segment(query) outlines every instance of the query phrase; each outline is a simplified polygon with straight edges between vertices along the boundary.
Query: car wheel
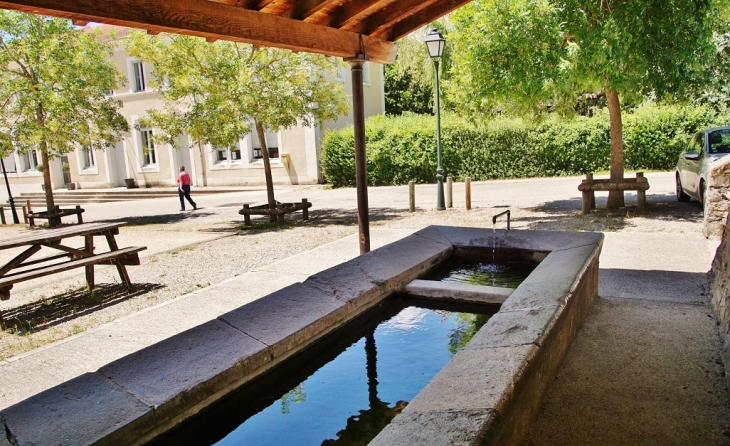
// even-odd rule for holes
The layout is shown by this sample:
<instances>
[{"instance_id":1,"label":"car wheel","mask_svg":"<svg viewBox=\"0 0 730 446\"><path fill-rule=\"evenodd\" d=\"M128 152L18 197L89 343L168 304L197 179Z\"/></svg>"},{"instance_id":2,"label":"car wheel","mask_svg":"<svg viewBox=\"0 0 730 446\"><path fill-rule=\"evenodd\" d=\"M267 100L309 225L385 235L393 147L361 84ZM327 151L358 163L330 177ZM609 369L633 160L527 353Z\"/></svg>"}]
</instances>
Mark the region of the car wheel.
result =
<instances>
[{"instance_id":1,"label":"car wheel","mask_svg":"<svg viewBox=\"0 0 730 446\"><path fill-rule=\"evenodd\" d=\"M678 172L675 177L676 179L676 195L677 201L682 202L688 202L690 199L689 195L688 195L683 191Z\"/></svg>"},{"instance_id":2,"label":"car wheel","mask_svg":"<svg viewBox=\"0 0 730 446\"><path fill-rule=\"evenodd\" d=\"M707 187L705 181L701 181L700 186L700 201L702 205L703 210L704 212L705 206L706 195Z\"/></svg>"}]
</instances>

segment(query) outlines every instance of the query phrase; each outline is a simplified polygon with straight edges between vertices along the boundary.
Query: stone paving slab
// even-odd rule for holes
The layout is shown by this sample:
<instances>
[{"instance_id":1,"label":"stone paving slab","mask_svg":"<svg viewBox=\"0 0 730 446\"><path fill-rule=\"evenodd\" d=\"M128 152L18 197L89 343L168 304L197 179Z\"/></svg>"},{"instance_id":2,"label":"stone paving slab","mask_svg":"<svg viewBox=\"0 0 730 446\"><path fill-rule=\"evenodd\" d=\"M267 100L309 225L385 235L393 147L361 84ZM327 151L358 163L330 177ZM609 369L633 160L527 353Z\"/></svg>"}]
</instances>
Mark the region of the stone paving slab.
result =
<instances>
[{"instance_id":1,"label":"stone paving slab","mask_svg":"<svg viewBox=\"0 0 730 446\"><path fill-rule=\"evenodd\" d=\"M617 269L601 268L599 278L599 295L603 297L613 297L683 303L705 302L704 289L707 280L706 273L700 272L667 271L657 270L639 270L616 268Z\"/></svg>"},{"instance_id":2,"label":"stone paving slab","mask_svg":"<svg viewBox=\"0 0 730 446\"><path fill-rule=\"evenodd\" d=\"M692 305L631 299L599 299L595 303L581 331L567 355L554 382L548 391L540 413L534 422L526 444L531 445L579 444L592 445L621 444L648 445L666 444L709 445L730 444L730 409L720 356L721 342L717 332L715 319L707 305Z\"/></svg>"},{"instance_id":3,"label":"stone paving slab","mask_svg":"<svg viewBox=\"0 0 730 446\"><path fill-rule=\"evenodd\" d=\"M163 419L180 412L180 407L189 407L192 402L201 401L258 367L263 359L258 357L267 345L248 336L219 320L213 320L176 335L163 341L113 362L101 368L99 373L126 390L137 398L155 409L155 417Z\"/></svg>"},{"instance_id":4,"label":"stone paving slab","mask_svg":"<svg viewBox=\"0 0 730 446\"><path fill-rule=\"evenodd\" d=\"M43 392L34 396L25 404L11 407L3 410L3 419L12 433L17 444L59 445L64 444L89 444L111 435L110 444L114 439L113 432L120 427L140 418L147 419L155 418L152 408L144 404L116 384L97 373L88 373L62 384L51 391ZM77 429L79 419L86 421L84 429Z\"/></svg>"}]
</instances>

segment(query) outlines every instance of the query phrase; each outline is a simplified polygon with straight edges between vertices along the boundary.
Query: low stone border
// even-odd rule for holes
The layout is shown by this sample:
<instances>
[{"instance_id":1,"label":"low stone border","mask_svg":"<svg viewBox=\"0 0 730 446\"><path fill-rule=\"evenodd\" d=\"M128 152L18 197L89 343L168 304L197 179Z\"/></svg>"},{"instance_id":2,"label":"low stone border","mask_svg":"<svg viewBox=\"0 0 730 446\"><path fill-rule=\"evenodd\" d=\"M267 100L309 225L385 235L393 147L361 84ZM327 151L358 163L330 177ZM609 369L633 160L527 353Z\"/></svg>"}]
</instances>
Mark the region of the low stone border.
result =
<instances>
[{"instance_id":1,"label":"low stone border","mask_svg":"<svg viewBox=\"0 0 730 446\"><path fill-rule=\"evenodd\" d=\"M522 415L532 415L597 292L597 260L603 238L601 234L528 231L492 231L471 228L429 227L394 243L324 271L182 333L8 407L0 413L6 436L0 436L0 444L141 444L183 421L234 389L265 372L363 313L450 256L455 247L486 247L499 246L551 252L507 300L501 309L408 407L378 438L376 442L418 443L423 435L437 443L489 439L520 438L528 421ZM224 289L229 293L247 293L244 283ZM438 397L450 384L452 393L446 399ZM417 429L420 436L402 436ZM463 377L448 382L449 374Z\"/></svg>"}]
</instances>

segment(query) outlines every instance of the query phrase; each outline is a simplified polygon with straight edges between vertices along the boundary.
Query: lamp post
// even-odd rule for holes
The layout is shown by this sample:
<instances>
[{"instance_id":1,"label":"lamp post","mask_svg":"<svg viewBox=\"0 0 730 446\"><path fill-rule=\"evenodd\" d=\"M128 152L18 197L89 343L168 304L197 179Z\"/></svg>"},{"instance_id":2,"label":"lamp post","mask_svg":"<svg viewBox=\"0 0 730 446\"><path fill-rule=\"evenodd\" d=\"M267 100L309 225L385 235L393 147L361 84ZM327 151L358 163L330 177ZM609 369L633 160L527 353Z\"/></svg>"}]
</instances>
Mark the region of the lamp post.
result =
<instances>
[{"instance_id":1,"label":"lamp post","mask_svg":"<svg viewBox=\"0 0 730 446\"><path fill-rule=\"evenodd\" d=\"M1 166L9 198L8 202L10 205L14 223L19 225L19 219L16 210L13 197L12 196L5 167L3 158L0 158L0 166Z\"/></svg>"},{"instance_id":2,"label":"lamp post","mask_svg":"<svg viewBox=\"0 0 730 446\"><path fill-rule=\"evenodd\" d=\"M429 54L433 61L435 70L436 90L435 88L437 127L437 210L446 210L445 204L443 182L444 174L441 157L440 130L440 104L439 81L439 61L442 56L445 45L445 39L435 28L425 37L424 41L427 47Z\"/></svg>"}]
</instances>

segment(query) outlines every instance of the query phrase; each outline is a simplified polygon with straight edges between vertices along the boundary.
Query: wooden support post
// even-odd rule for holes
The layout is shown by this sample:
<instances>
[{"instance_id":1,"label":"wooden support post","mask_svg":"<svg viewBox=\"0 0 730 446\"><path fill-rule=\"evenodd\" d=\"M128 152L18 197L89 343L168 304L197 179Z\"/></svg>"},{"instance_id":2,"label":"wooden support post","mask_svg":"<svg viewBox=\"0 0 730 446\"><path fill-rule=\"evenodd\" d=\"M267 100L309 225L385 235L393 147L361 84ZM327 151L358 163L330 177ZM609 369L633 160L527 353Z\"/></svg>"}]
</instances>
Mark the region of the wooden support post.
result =
<instances>
[{"instance_id":1,"label":"wooden support post","mask_svg":"<svg viewBox=\"0 0 730 446\"><path fill-rule=\"evenodd\" d=\"M251 218L249 213L244 213L244 222L246 226L250 226L251 224ZM248 204L244 204L243 207L244 210L249 210L250 206Z\"/></svg>"},{"instance_id":2,"label":"wooden support post","mask_svg":"<svg viewBox=\"0 0 730 446\"><path fill-rule=\"evenodd\" d=\"M22 206L22 210L23 216L24 224L28 224L28 216L26 206Z\"/></svg>"},{"instance_id":3,"label":"wooden support post","mask_svg":"<svg viewBox=\"0 0 730 446\"><path fill-rule=\"evenodd\" d=\"M76 208L78 220L78 224L83 224L83 221L81 207L80 205L76 205Z\"/></svg>"},{"instance_id":4,"label":"wooden support post","mask_svg":"<svg viewBox=\"0 0 730 446\"><path fill-rule=\"evenodd\" d=\"M446 203L446 207L449 208L453 208L453 177L449 176L447 178Z\"/></svg>"},{"instance_id":5,"label":"wooden support post","mask_svg":"<svg viewBox=\"0 0 730 446\"><path fill-rule=\"evenodd\" d=\"M283 212L282 213L278 213L276 217L278 223L284 223L285 221L285 216ZM277 211L278 210L283 210L283 205L280 204L276 206Z\"/></svg>"},{"instance_id":6,"label":"wooden support post","mask_svg":"<svg viewBox=\"0 0 730 446\"><path fill-rule=\"evenodd\" d=\"M28 199L26 202L27 207L27 211L29 214L32 213L32 209L30 200Z\"/></svg>"},{"instance_id":7,"label":"wooden support post","mask_svg":"<svg viewBox=\"0 0 730 446\"><path fill-rule=\"evenodd\" d=\"M0 221L3 225L7 225L6 220L4 212L4 207L0 207Z\"/></svg>"},{"instance_id":8,"label":"wooden support post","mask_svg":"<svg viewBox=\"0 0 730 446\"><path fill-rule=\"evenodd\" d=\"M356 56L347 60L351 67L353 116L357 197L360 255L370 252L369 214L368 203L365 131L364 99L363 86L363 65L366 61L365 54L357 54Z\"/></svg>"},{"instance_id":9,"label":"wooden support post","mask_svg":"<svg viewBox=\"0 0 730 446\"><path fill-rule=\"evenodd\" d=\"M411 212L415 212L415 181L409 181L409 211Z\"/></svg>"},{"instance_id":10,"label":"wooden support post","mask_svg":"<svg viewBox=\"0 0 730 446\"><path fill-rule=\"evenodd\" d=\"M303 220L308 220L308 203L306 198L304 198L302 199L303 209L302 208L303 215Z\"/></svg>"},{"instance_id":11,"label":"wooden support post","mask_svg":"<svg viewBox=\"0 0 730 446\"><path fill-rule=\"evenodd\" d=\"M466 210L471 210L471 178L466 176L465 181L465 204Z\"/></svg>"}]
</instances>

